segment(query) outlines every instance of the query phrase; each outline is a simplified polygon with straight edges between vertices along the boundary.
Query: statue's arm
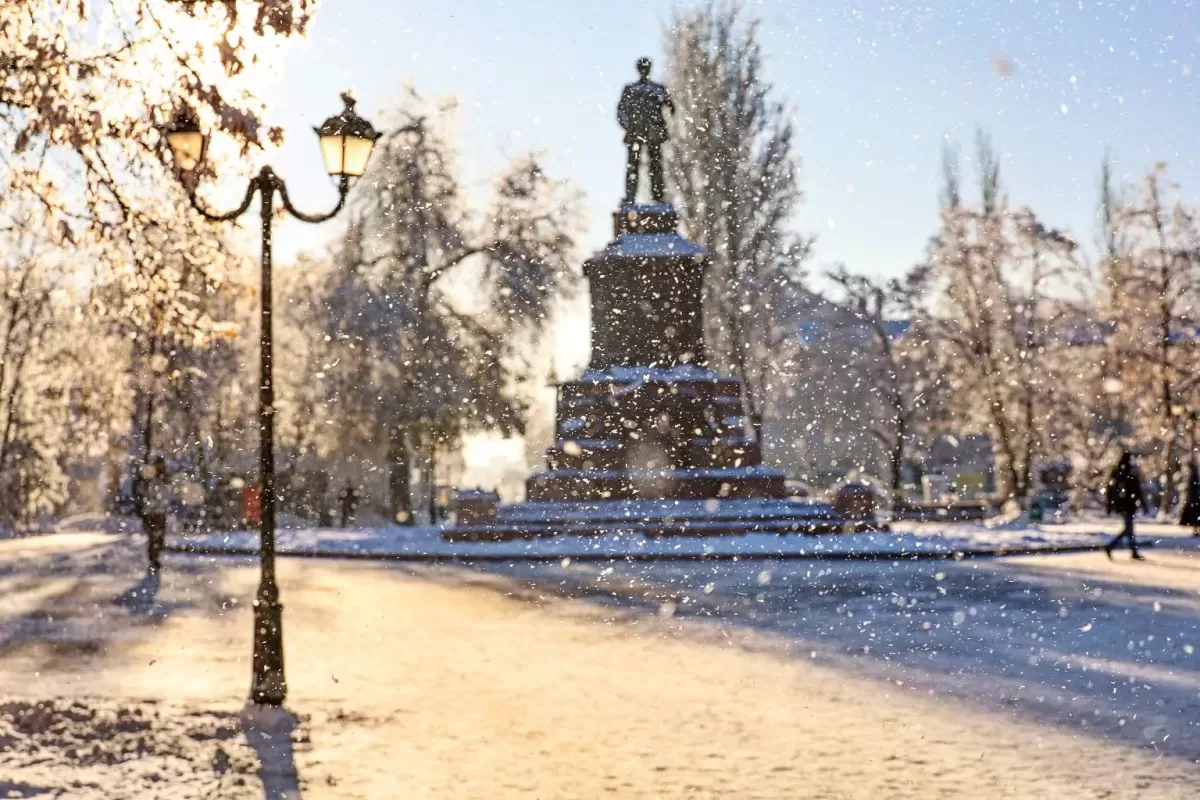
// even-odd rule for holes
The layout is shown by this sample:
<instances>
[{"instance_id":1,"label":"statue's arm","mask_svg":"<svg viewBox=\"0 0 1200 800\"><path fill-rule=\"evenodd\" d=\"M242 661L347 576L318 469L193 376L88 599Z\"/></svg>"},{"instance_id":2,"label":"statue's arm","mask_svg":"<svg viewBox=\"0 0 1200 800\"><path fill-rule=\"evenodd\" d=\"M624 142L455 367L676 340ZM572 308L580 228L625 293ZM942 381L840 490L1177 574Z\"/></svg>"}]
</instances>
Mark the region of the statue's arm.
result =
<instances>
[{"instance_id":1,"label":"statue's arm","mask_svg":"<svg viewBox=\"0 0 1200 800\"><path fill-rule=\"evenodd\" d=\"M630 94L627 88L622 94L617 106L617 119L622 128L627 128L630 122Z\"/></svg>"}]
</instances>

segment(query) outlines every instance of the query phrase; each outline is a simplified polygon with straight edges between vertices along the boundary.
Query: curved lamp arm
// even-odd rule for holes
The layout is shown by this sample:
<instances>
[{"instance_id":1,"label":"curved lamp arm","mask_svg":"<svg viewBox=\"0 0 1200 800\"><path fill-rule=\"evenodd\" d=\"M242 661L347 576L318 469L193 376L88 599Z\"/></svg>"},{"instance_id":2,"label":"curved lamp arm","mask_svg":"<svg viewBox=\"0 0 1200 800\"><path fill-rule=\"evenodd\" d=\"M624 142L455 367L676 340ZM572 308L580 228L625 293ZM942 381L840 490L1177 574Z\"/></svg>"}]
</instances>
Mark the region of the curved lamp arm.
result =
<instances>
[{"instance_id":1,"label":"curved lamp arm","mask_svg":"<svg viewBox=\"0 0 1200 800\"><path fill-rule=\"evenodd\" d=\"M335 216L344 206L348 196L349 186L349 176L341 175L339 182L339 198L335 207L329 212L322 214L310 214L299 211L292 203L283 180L272 174L274 188L278 191L285 209L293 216L305 222L314 223L323 222Z\"/></svg>"},{"instance_id":2,"label":"curved lamp arm","mask_svg":"<svg viewBox=\"0 0 1200 800\"><path fill-rule=\"evenodd\" d=\"M194 189L188 190L186 193L193 208L208 220L217 222L232 220L242 215L249 207L256 192L262 188L261 184L262 174L251 179L244 198L237 208L229 212L214 212L209 209L199 200Z\"/></svg>"},{"instance_id":3,"label":"curved lamp arm","mask_svg":"<svg viewBox=\"0 0 1200 800\"><path fill-rule=\"evenodd\" d=\"M331 211L321 214L311 214L300 211L292 204L284 182L269 166L264 166L258 175L251 179L243 200L235 209L227 212L216 212L206 207L196 194L195 190L191 189L186 192L193 208L208 220L216 222L232 220L242 215L249 207L256 192L263 192L265 201L266 194L278 192L285 208L291 215L305 222L318 223L332 218L345 206L349 190L349 176L341 176L339 182L339 198L337 204Z\"/></svg>"}]
</instances>

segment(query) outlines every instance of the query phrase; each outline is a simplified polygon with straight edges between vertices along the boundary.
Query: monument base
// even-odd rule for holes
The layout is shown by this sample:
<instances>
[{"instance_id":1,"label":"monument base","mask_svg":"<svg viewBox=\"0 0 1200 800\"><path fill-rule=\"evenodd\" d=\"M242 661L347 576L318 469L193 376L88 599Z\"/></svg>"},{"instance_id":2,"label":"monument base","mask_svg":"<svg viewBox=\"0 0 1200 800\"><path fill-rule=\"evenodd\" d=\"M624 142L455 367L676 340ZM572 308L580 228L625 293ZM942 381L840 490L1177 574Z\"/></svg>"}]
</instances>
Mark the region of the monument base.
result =
<instances>
[{"instance_id":1,"label":"monument base","mask_svg":"<svg viewBox=\"0 0 1200 800\"><path fill-rule=\"evenodd\" d=\"M742 407L740 383L709 369L684 364L671 367L616 366L585 372L579 379L558 385L558 439L547 453L547 470L534 474L527 482L528 501L554 501L746 499L784 498L784 472L762 465L759 445L741 429Z\"/></svg>"},{"instance_id":2,"label":"monument base","mask_svg":"<svg viewBox=\"0 0 1200 800\"><path fill-rule=\"evenodd\" d=\"M783 471L763 465L760 444L748 435L741 382L708 367L703 338L702 299L704 275L709 263L707 251L677 233L678 215L668 203L623 204L614 215L614 240L584 264L591 300L591 360L583 376L557 385L555 442L547 451L547 468L527 479L527 502L500 506L493 518L445 526L442 537L454 541L493 541L564 534L638 534L648 536L816 533L840 531L843 523L831 505L787 498Z\"/></svg>"},{"instance_id":3,"label":"monument base","mask_svg":"<svg viewBox=\"0 0 1200 800\"><path fill-rule=\"evenodd\" d=\"M531 501L500 506L494 519L481 523L453 524L443 527L442 537L450 541L503 541L544 537L564 534L585 535L628 534L654 537L677 536L725 536L758 533L781 534L810 534L842 532L842 521L828 503L791 499L709 499L705 500L609 500L585 502L545 502Z\"/></svg>"}]
</instances>

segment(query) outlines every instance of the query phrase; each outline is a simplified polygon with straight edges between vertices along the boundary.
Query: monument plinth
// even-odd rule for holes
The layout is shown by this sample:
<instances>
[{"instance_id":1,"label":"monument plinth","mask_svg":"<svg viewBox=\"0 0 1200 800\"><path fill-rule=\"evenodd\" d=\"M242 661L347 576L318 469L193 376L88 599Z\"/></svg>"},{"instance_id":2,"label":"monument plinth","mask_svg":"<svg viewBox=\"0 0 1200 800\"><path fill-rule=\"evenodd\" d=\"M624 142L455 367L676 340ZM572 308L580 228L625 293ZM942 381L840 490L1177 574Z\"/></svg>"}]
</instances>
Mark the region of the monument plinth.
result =
<instances>
[{"instance_id":1,"label":"monument plinth","mask_svg":"<svg viewBox=\"0 0 1200 800\"><path fill-rule=\"evenodd\" d=\"M583 264L591 296L592 339L589 372L614 366L700 364L705 363L701 310L701 293L708 262L707 251L681 237L676 229L678 216L670 204L626 204L614 214L614 241Z\"/></svg>"},{"instance_id":2,"label":"monument plinth","mask_svg":"<svg viewBox=\"0 0 1200 800\"><path fill-rule=\"evenodd\" d=\"M629 204L615 212L614 240L583 265L591 293L592 337L590 366L581 377L558 385L555 445L547 453L548 469L529 478L526 497L533 501L637 499L783 498L784 473L762 466L759 445L745 433L741 384L708 368L703 340L702 287L709 261L707 251L678 234L676 211L667 203Z\"/></svg>"},{"instance_id":3,"label":"monument plinth","mask_svg":"<svg viewBox=\"0 0 1200 800\"><path fill-rule=\"evenodd\" d=\"M659 535L677 533L714 534L832 530L840 526L829 505L786 499L783 472L763 465L760 446L747 432L740 381L709 368L703 337L702 289L709 260L707 250L679 235L677 211L664 200L660 146L667 136L662 110L672 107L666 89L649 80L649 60L638 62L641 80L626 87L618 111L628 149L626 196L614 216L614 239L583 264L591 295L591 360L581 377L557 385L556 440L547 453L547 468L527 480L527 502L502 507L494 523L484 526L453 526L444 532L448 538L493 539L560 533L634 531ZM652 203L635 202L642 152L646 152Z\"/></svg>"}]
</instances>

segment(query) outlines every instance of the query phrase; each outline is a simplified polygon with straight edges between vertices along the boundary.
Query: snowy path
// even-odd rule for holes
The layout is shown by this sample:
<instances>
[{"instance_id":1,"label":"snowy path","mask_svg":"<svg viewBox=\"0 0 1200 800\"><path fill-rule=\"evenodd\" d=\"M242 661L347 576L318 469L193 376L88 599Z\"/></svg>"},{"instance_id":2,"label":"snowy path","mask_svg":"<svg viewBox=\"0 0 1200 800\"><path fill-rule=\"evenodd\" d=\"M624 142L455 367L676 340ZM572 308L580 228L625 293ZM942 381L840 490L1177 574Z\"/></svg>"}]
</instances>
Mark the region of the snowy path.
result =
<instances>
[{"instance_id":1,"label":"snowy path","mask_svg":"<svg viewBox=\"0 0 1200 800\"><path fill-rule=\"evenodd\" d=\"M1156 551L1149 562L1107 561L1099 554L956 562L900 561L888 563L755 561L742 564L540 564L486 565L533 590L594 601L769 636L774 649L902 686L1105 739L1195 761L1200 747L1200 548Z\"/></svg>"},{"instance_id":2,"label":"snowy path","mask_svg":"<svg viewBox=\"0 0 1200 800\"><path fill-rule=\"evenodd\" d=\"M79 535L0 543L0 686L18 710L58 697L50 716L0 752L0 785L22 797L451 797L1023 798L1192 797L1198 778L1200 664L1192 648L1200 618L1200 559L1190 550L1152 552L1148 563L1107 562L1098 554L965 562L825 562L603 565L554 563L467 569L313 560L281 562L291 709L301 718L289 736L283 719L266 735L240 712L247 679L254 564L243 559L172 556L153 599L128 590L155 588L140 579L137 549L125 537ZM41 731L113 719L122 706L137 710L152 723L127 735L133 749L121 757L104 746L95 760L66 755L62 742L82 737ZM259 759L272 763L264 786L256 771Z\"/></svg>"}]
</instances>

